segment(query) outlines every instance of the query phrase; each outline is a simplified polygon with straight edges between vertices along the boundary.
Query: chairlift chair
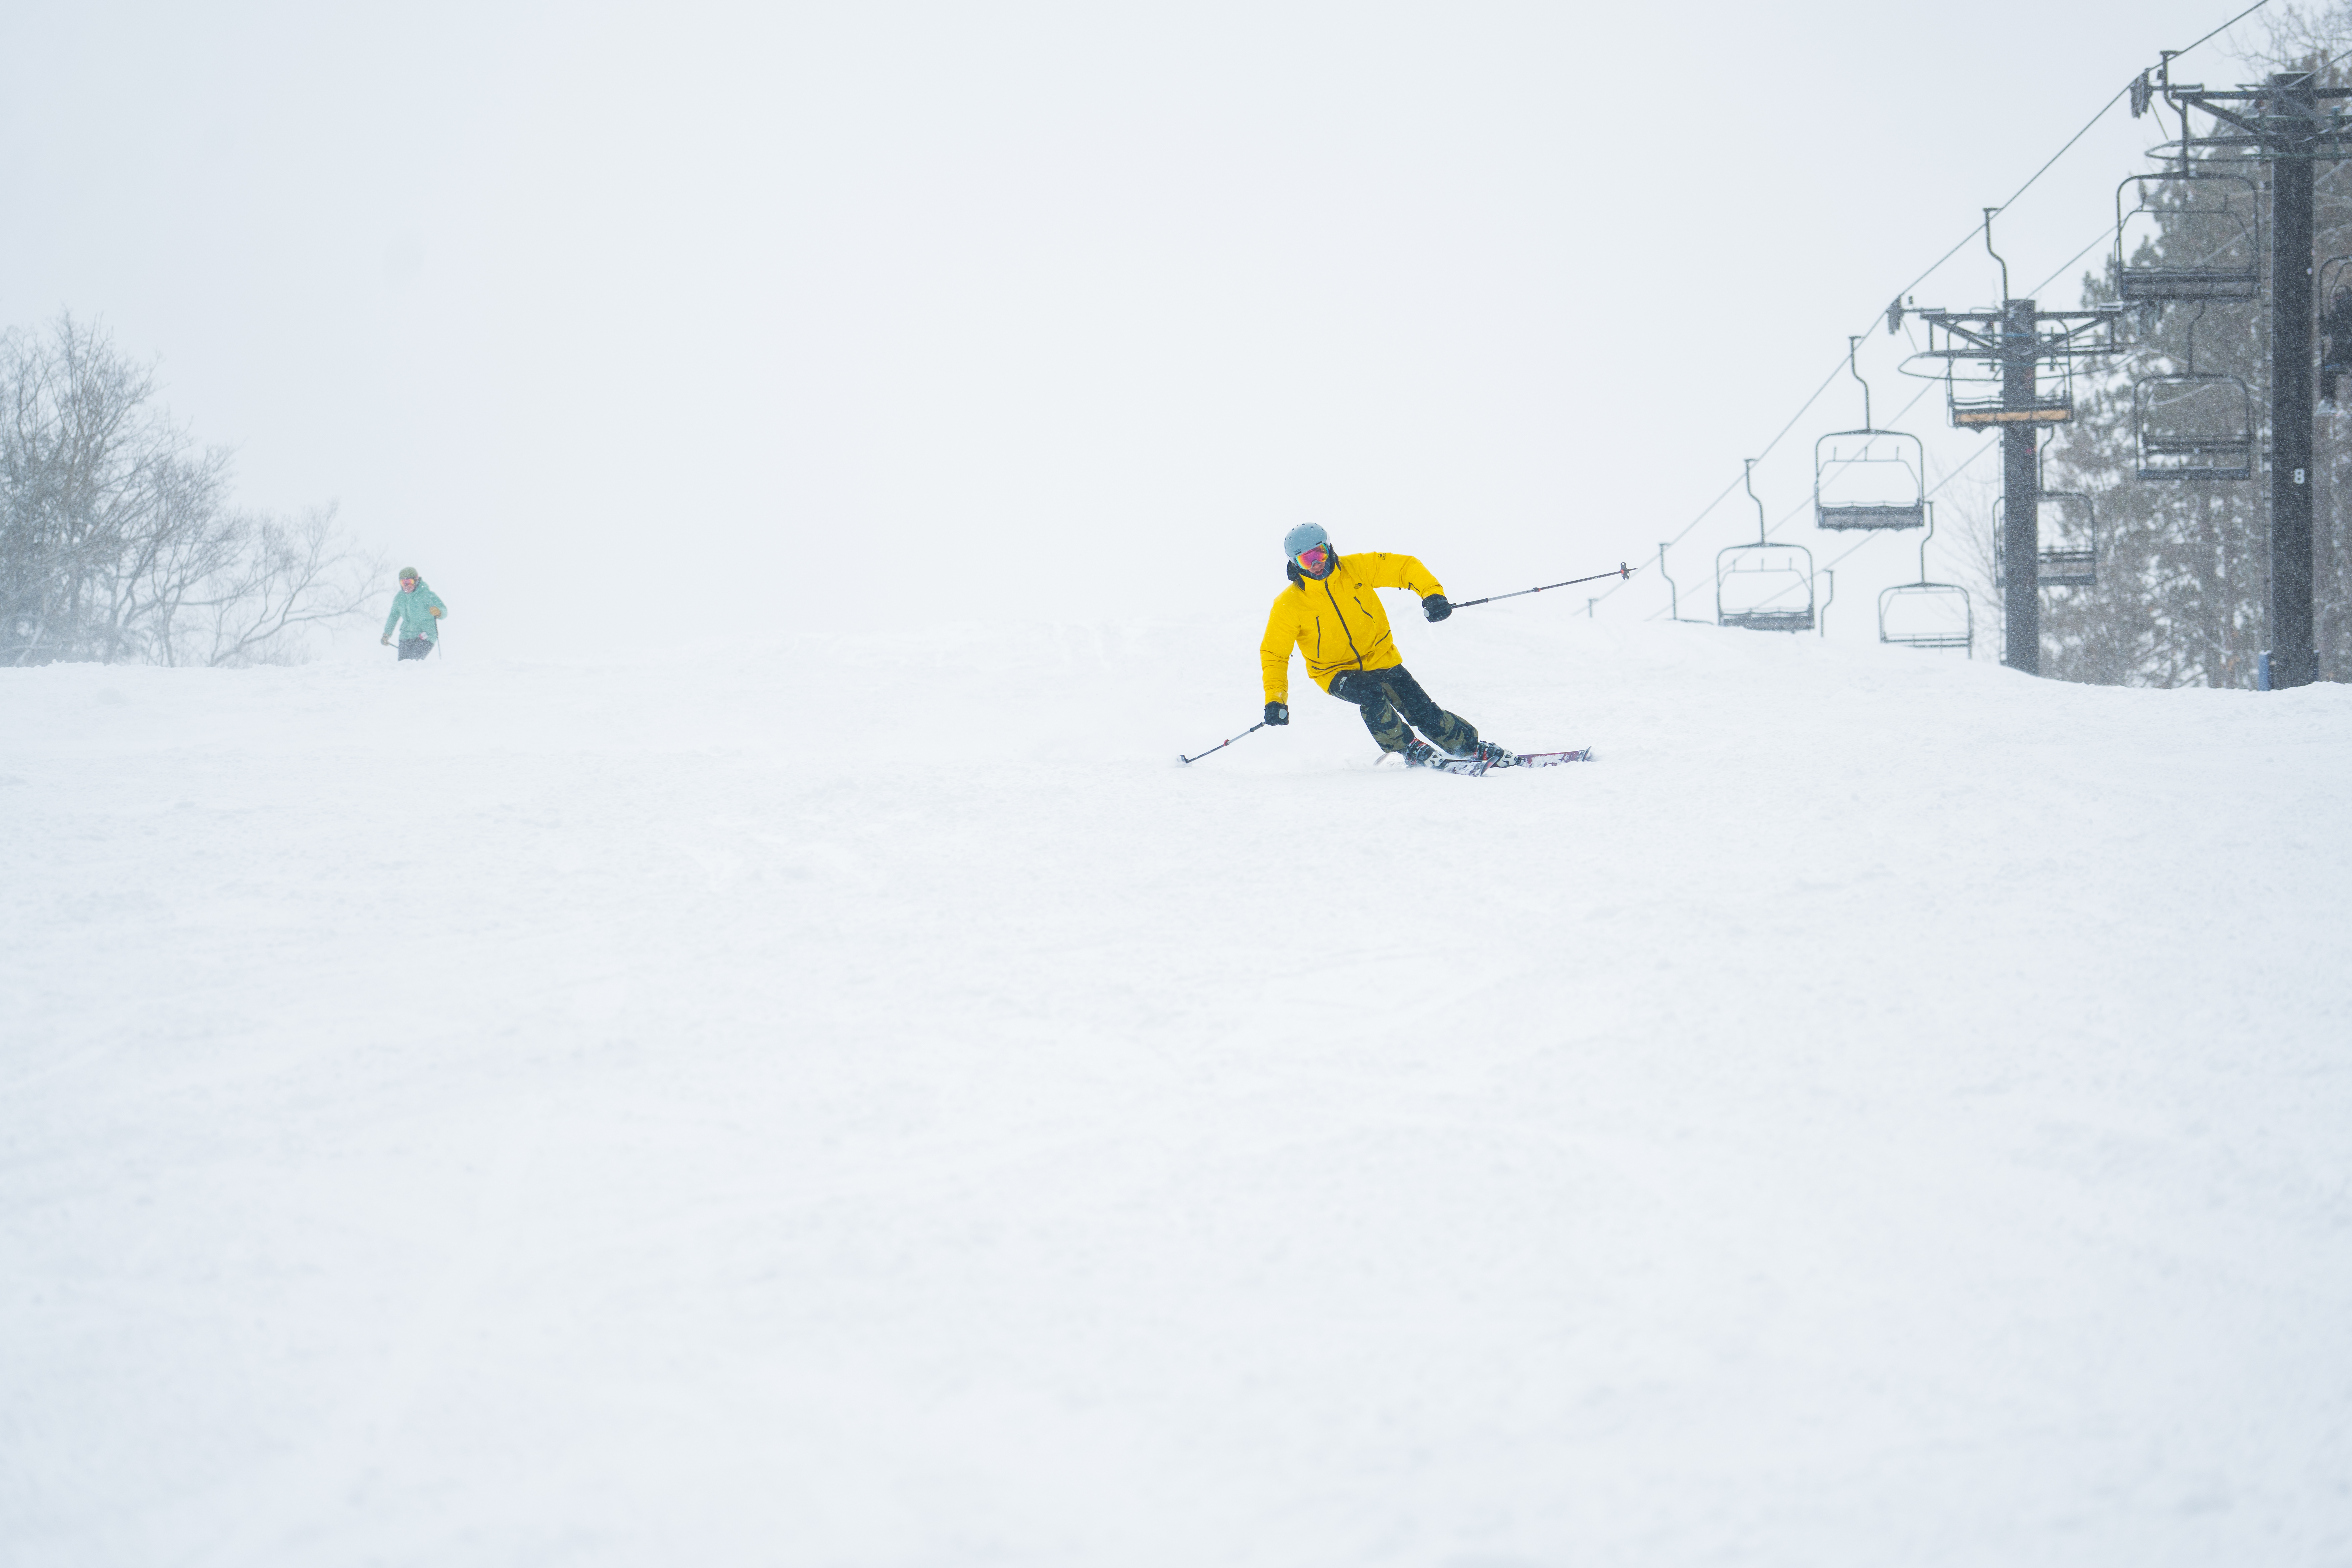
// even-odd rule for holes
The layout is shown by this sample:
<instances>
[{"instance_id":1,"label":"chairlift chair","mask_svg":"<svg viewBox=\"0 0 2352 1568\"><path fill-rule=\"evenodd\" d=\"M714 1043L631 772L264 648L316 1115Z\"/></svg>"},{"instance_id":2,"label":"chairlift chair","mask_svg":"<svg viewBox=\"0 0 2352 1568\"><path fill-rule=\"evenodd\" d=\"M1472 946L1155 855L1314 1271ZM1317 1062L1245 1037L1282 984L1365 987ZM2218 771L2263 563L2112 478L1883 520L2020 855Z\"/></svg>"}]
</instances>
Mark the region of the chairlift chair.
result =
<instances>
[{"instance_id":1,"label":"chairlift chair","mask_svg":"<svg viewBox=\"0 0 2352 1568\"><path fill-rule=\"evenodd\" d=\"M1761 631L1799 633L1814 629L1811 556L1803 546L1766 542L1732 545L1717 552L1717 624L1722 626Z\"/></svg>"},{"instance_id":2,"label":"chairlift chair","mask_svg":"<svg viewBox=\"0 0 2352 1568\"><path fill-rule=\"evenodd\" d=\"M1921 526L1925 521L1924 446L1915 435L1874 428L1872 424L1870 388L1854 363L1859 337L1849 337L1849 370L1863 389L1864 425L1859 429L1831 433L1816 440L1814 504L1816 527L1825 530L1900 529Z\"/></svg>"},{"instance_id":3,"label":"chairlift chair","mask_svg":"<svg viewBox=\"0 0 2352 1568\"><path fill-rule=\"evenodd\" d=\"M2097 584L2097 564L2095 502L2086 492L2042 492L2040 504L2055 514L2049 533L2062 542L2042 545L2037 564L2037 584L2041 587L2092 587Z\"/></svg>"},{"instance_id":4,"label":"chairlift chair","mask_svg":"<svg viewBox=\"0 0 2352 1568\"><path fill-rule=\"evenodd\" d=\"M2189 325L2182 371L2146 377L2133 384L2134 427L2137 449L2137 478L2142 480L2242 480L2253 478L2256 434L2251 389L2239 377L2217 373L2198 373L2194 366L2194 337L2206 308L2202 305Z\"/></svg>"},{"instance_id":5,"label":"chairlift chair","mask_svg":"<svg viewBox=\"0 0 2352 1568\"><path fill-rule=\"evenodd\" d=\"M1728 546L1718 552L1717 568L1717 623L1720 626L1763 631L1799 633L1815 628L1812 557L1803 546L1770 542L1767 536L1763 505L1751 488L1753 459L1748 459L1745 481L1759 513L1759 541Z\"/></svg>"},{"instance_id":6,"label":"chairlift chair","mask_svg":"<svg viewBox=\"0 0 2352 1568\"><path fill-rule=\"evenodd\" d=\"M2243 480L2252 479L2256 441L2251 390L2237 377L2216 374L2177 374L2147 377L2134 384L2134 421L2138 454L2135 476L2141 480Z\"/></svg>"},{"instance_id":7,"label":"chairlift chair","mask_svg":"<svg viewBox=\"0 0 2352 1568\"><path fill-rule=\"evenodd\" d=\"M2128 177L2117 189L2116 279L2119 296L2126 302L2178 300L2253 300L2261 293L2259 195L2254 181L2242 175L2189 170L2183 168Z\"/></svg>"},{"instance_id":8,"label":"chairlift chair","mask_svg":"<svg viewBox=\"0 0 2352 1568\"><path fill-rule=\"evenodd\" d=\"M2095 513L2092 497L2081 492L2041 491L2038 496L2040 510L2051 519L2046 533L2061 542L2042 545L2038 550L2036 582L2038 588L2096 586ZM2005 579L2005 497L1994 498L1995 578Z\"/></svg>"},{"instance_id":9,"label":"chairlift chair","mask_svg":"<svg viewBox=\"0 0 2352 1568\"><path fill-rule=\"evenodd\" d=\"M1971 599L1966 589L1957 584L1928 581L1926 572L1927 543L1933 534L1932 507L1927 530L1920 543L1920 581L1883 589L1878 599L1879 639L1884 644L1934 650L1958 649L1973 658L1973 615Z\"/></svg>"},{"instance_id":10,"label":"chairlift chair","mask_svg":"<svg viewBox=\"0 0 2352 1568\"><path fill-rule=\"evenodd\" d=\"M1878 607L1880 641L1884 644L1933 650L1959 649L1972 658L1973 631L1972 604L1966 589L1956 584L1924 582L1894 585L1881 591Z\"/></svg>"},{"instance_id":11,"label":"chairlift chair","mask_svg":"<svg viewBox=\"0 0 2352 1568\"><path fill-rule=\"evenodd\" d=\"M2332 258L2319 268L2317 296L2323 347L2320 366L2320 401L2323 406L2335 408L2339 378L2352 368L2352 255Z\"/></svg>"}]
</instances>

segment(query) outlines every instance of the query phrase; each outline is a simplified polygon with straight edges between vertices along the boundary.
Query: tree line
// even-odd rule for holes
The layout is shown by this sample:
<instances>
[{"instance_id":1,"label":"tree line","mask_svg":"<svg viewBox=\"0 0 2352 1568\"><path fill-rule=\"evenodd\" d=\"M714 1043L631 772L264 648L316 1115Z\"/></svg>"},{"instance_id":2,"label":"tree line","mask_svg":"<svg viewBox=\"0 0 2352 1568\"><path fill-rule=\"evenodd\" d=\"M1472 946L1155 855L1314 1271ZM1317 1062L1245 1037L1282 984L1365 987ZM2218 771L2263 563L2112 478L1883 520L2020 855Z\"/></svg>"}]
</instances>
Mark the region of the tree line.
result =
<instances>
[{"instance_id":1,"label":"tree line","mask_svg":"<svg viewBox=\"0 0 2352 1568\"><path fill-rule=\"evenodd\" d=\"M2098 552L2096 585L2047 589L2043 597L2043 674L2071 680L2116 685L2252 687L2258 654L2269 646L2269 472L2262 434L2269 429L2267 299L2270 192L2257 164L2200 159L2192 166L2253 181L2262 229L2263 298L2250 300L2172 301L2135 313L2130 356L2080 379L2074 419L2056 428L2044 455L2044 489L2088 493L2095 513L2093 540L2044 539L2044 544L2090 542ZM2251 394L2254 474L2247 480L2139 479L2133 383L2190 368L2196 371L2234 376ZM2352 679L2352 405L2323 406L2315 426L2315 614L2322 673L2332 679ZM2328 60L2352 47L2352 6L2338 5L2320 14L2291 13L2274 31L2269 58L2248 62L2257 70L2315 69L2326 85L2344 86L2347 74ZM2315 266L2352 252L2352 164L2321 164L2318 171ZM2134 259L2199 260L2190 252L2210 243L2211 226L2183 213L2159 211ZM2118 297L2112 268L2083 278L2083 304L2104 304ZM2329 273L2327 281L2352 284L2352 263ZM2000 596L1990 597L1997 622Z\"/></svg>"},{"instance_id":2,"label":"tree line","mask_svg":"<svg viewBox=\"0 0 2352 1568\"><path fill-rule=\"evenodd\" d=\"M354 546L329 504L287 518L234 505L231 454L219 447L201 448L160 403L153 371L129 359L105 331L62 315L44 330L0 332L0 665L79 661L230 667L297 662L307 655L312 632L359 612L382 576L382 563Z\"/></svg>"}]
</instances>

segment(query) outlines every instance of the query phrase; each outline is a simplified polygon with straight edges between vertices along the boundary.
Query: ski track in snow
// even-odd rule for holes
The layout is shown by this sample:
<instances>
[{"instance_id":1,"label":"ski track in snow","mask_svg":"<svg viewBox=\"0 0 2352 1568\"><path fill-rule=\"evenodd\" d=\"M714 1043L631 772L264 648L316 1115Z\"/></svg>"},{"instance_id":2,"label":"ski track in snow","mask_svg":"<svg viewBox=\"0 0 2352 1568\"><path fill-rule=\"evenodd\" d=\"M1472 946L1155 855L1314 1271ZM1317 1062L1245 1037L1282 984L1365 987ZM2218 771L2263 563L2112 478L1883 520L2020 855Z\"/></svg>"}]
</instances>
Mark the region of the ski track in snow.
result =
<instances>
[{"instance_id":1,"label":"ski track in snow","mask_svg":"<svg viewBox=\"0 0 2352 1568\"><path fill-rule=\"evenodd\" d=\"M1296 675L1294 725L1175 765L1255 717L1255 626L944 628L917 642L813 638L616 665L467 662L227 672L58 668L0 674L0 1560L9 1564L2341 1564L2352 1560L2351 690L2137 692L2042 684L1959 658L1685 627L1595 626L1538 604L1401 628L1410 664L1439 701L1525 750L1595 743L1594 765L1466 780L1374 765L1360 724Z\"/></svg>"}]
</instances>

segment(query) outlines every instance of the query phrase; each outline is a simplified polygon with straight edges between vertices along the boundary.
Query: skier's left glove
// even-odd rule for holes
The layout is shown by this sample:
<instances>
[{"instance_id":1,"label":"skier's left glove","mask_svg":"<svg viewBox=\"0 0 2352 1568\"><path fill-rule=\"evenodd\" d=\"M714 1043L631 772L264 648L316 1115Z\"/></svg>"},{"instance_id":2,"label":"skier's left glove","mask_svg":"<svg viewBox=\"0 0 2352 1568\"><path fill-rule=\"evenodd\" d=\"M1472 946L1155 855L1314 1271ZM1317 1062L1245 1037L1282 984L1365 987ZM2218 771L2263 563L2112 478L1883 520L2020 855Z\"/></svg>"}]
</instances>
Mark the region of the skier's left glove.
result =
<instances>
[{"instance_id":1,"label":"skier's left glove","mask_svg":"<svg viewBox=\"0 0 2352 1568\"><path fill-rule=\"evenodd\" d=\"M1275 726L1286 726L1289 721L1289 715L1286 704L1276 701L1269 701L1265 706L1264 724Z\"/></svg>"},{"instance_id":2,"label":"skier's left glove","mask_svg":"<svg viewBox=\"0 0 2352 1568\"><path fill-rule=\"evenodd\" d=\"M1454 607L1442 594L1433 594L1423 597L1423 605L1426 619L1433 623L1444 620L1453 613Z\"/></svg>"}]
</instances>

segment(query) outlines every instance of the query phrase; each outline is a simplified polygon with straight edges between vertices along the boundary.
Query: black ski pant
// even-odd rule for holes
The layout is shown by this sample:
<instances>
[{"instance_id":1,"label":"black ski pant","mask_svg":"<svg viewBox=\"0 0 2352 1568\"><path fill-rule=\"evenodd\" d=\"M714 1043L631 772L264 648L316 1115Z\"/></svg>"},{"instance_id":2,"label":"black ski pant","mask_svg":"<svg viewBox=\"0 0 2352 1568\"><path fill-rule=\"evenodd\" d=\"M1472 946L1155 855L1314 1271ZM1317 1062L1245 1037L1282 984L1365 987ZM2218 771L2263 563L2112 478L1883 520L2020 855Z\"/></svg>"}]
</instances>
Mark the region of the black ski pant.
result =
<instances>
[{"instance_id":1,"label":"black ski pant","mask_svg":"<svg viewBox=\"0 0 2352 1568\"><path fill-rule=\"evenodd\" d=\"M433 652L436 645L434 639L421 636L403 638L398 645L398 658L403 661L425 658Z\"/></svg>"},{"instance_id":2,"label":"black ski pant","mask_svg":"<svg viewBox=\"0 0 2352 1568\"><path fill-rule=\"evenodd\" d=\"M1334 678L1328 689L1330 695L1359 705L1367 728L1384 752L1403 752L1413 738L1409 724L1440 750L1457 756L1468 753L1479 740L1475 728L1462 718L1438 707L1406 669L1400 666L1376 670L1345 670Z\"/></svg>"}]
</instances>

